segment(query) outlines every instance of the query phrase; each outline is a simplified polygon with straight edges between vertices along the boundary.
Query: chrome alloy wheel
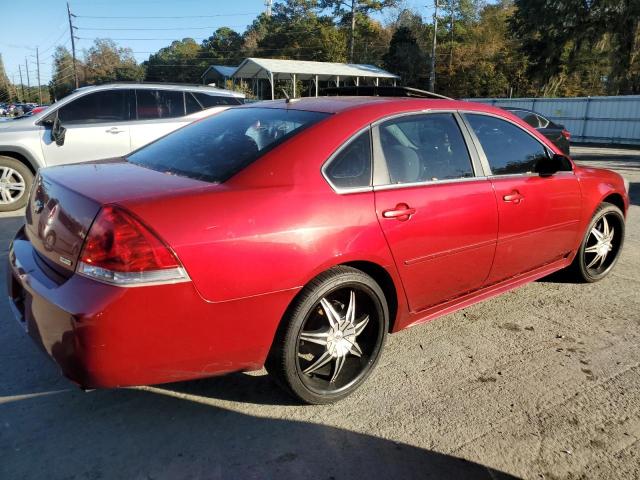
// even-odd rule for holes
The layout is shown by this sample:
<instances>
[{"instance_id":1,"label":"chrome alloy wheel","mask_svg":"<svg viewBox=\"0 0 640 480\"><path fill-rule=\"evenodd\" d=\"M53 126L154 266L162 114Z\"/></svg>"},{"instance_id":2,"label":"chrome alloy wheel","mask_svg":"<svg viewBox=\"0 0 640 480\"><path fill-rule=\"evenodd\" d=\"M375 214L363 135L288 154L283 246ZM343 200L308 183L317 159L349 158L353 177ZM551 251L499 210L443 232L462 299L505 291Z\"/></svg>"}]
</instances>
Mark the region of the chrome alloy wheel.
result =
<instances>
[{"instance_id":1,"label":"chrome alloy wheel","mask_svg":"<svg viewBox=\"0 0 640 480\"><path fill-rule=\"evenodd\" d=\"M298 338L298 368L301 373L302 382L311 390L324 393L331 393L339 391L354 383L368 368L369 362L376 349L380 323L376 317L378 313L366 291L351 286L331 292L323 297L311 311L303 325Z\"/></svg>"},{"instance_id":2,"label":"chrome alloy wheel","mask_svg":"<svg viewBox=\"0 0 640 480\"><path fill-rule=\"evenodd\" d=\"M593 226L590 230L584 250L584 264L587 270L595 274L600 274L609 268L612 264L617 254L620 244L618 232L620 228L616 229L617 219L612 214L605 213Z\"/></svg>"},{"instance_id":3,"label":"chrome alloy wheel","mask_svg":"<svg viewBox=\"0 0 640 480\"><path fill-rule=\"evenodd\" d=\"M10 204L16 202L25 194L26 186L25 180L19 172L7 166L0 166L0 204Z\"/></svg>"}]
</instances>

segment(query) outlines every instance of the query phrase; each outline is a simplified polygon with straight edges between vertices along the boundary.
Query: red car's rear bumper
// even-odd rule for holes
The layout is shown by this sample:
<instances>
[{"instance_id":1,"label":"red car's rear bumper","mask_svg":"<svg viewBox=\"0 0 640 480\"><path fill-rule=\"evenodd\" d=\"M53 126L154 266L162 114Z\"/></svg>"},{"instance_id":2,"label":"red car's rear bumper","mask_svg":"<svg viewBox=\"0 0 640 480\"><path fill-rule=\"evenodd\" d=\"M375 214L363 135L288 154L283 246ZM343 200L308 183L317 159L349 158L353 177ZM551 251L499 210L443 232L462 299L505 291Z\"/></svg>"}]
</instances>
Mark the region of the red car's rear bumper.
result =
<instances>
[{"instance_id":1,"label":"red car's rear bumper","mask_svg":"<svg viewBox=\"0 0 640 480\"><path fill-rule=\"evenodd\" d=\"M46 273L46 266L20 230L11 246L9 256L8 285L11 304L16 315L33 339L55 360L66 376L84 388L100 388L163 383L209 376L233 371L259 369L264 362L279 321L296 290L292 290L213 304L203 300L191 282L166 285L126 288L107 285L75 274L65 281L56 281Z\"/></svg>"}]
</instances>

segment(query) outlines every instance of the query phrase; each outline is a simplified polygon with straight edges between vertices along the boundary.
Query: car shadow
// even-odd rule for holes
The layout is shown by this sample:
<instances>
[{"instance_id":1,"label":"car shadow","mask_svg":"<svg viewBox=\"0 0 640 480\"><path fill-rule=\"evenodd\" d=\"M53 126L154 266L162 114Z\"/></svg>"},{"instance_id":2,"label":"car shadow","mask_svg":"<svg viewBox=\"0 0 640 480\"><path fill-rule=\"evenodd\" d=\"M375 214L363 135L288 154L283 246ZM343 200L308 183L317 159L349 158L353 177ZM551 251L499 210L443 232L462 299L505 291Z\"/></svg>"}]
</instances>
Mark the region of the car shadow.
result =
<instances>
[{"instance_id":1,"label":"car shadow","mask_svg":"<svg viewBox=\"0 0 640 480\"><path fill-rule=\"evenodd\" d=\"M192 395L214 399L229 401L262 405L285 406L301 405L301 403L295 400L276 384L272 377L266 374L254 373L243 373L239 372L220 376L162 385L165 389L182 394Z\"/></svg>"},{"instance_id":2,"label":"car shadow","mask_svg":"<svg viewBox=\"0 0 640 480\"><path fill-rule=\"evenodd\" d=\"M309 422L249 415L211 404L158 387L151 390L129 389L83 393L75 390L0 404L0 422L4 425L0 441L3 459L0 465L0 478L154 478L260 479L299 478L347 479L353 478L488 479L512 479L516 477L464 459L365 434ZM339 410L346 407L345 402L334 406L306 408Z\"/></svg>"},{"instance_id":3,"label":"car shadow","mask_svg":"<svg viewBox=\"0 0 640 480\"><path fill-rule=\"evenodd\" d=\"M572 284L576 284L578 283L573 275L565 269L563 269L550 274L535 281L537 282L544 283L553 283Z\"/></svg>"}]
</instances>

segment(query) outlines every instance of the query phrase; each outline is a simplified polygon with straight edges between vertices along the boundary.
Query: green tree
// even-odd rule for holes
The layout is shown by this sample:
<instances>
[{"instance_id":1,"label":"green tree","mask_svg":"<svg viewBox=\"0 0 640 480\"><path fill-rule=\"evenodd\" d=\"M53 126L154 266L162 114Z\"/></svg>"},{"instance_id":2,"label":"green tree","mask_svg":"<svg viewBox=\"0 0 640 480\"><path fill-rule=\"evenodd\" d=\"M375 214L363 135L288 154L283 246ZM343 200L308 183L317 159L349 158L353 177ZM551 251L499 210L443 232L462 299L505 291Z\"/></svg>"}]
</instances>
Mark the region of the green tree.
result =
<instances>
[{"instance_id":1,"label":"green tree","mask_svg":"<svg viewBox=\"0 0 640 480\"><path fill-rule=\"evenodd\" d=\"M508 27L508 20L513 13L514 8L508 1L484 6L475 14L468 13L467 17L454 24L454 42L443 42L443 56L438 56L437 83L440 91L450 96L463 97L525 95L531 92L531 83L526 72L528 59L519 52L519 43L511 34Z\"/></svg>"},{"instance_id":2,"label":"green tree","mask_svg":"<svg viewBox=\"0 0 640 480\"><path fill-rule=\"evenodd\" d=\"M54 52L53 59L53 71L52 78L49 84L50 95L54 101L59 99L71 93L75 88L75 84L73 66L73 61L71 53L64 46L57 46ZM84 70L81 62L77 62L76 68L78 69L79 82L84 82Z\"/></svg>"},{"instance_id":3,"label":"green tree","mask_svg":"<svg viewBox=\"0 0 640 480\"><path fill-rule=\"evenodd\" d=\"M130 48L126 48L118 47L113 40L107 39L96 39L93 46L85 53L85 81L89 84L100 84L115 81L141 81L144 77L144 69L138 65Z\"/></svg>"},{"instance_id":4,"label":"green tree","mask_svg":"<svg viewBox=\"0 0 640 480\"><path fill-rule=\"evenodd\" d=\"M148 61L144 62L146 70L145 80L159 82L199 83L200 77L208 65L208 61L202 59L203 48L192 38L186 38L182 40L175 40L170 46L162 48L156 53L151 55Z\"/></svg>"},{"instance_id":5,"label":"green tree","mask_svg":"<svg viewBox=\"0 0 640 480\"><path fill-rule=\"evenodd\" d=\"M331 9L339 24L343 26L348 26L349 50L349 63L355 62L355 44L358 36L357 31L357 24L369 19L369 15L374 11L378 12L391 7L395 7L399 4L399 0L322 0L318 3L319 9Z\"/></svg>"},{"instance_id":6,"label":"green tree","mask_svg":"<svg viewBox=\"0 0 640 480\"><path fill-rule=\"evenodd\" d=\"M272 22L272 18L263 13L264 14L259 15L247 29L243 35L242 51L243 57L255 57L259 56L259 44L266 36L269 32Z\"/></svg>"},{"instance_id":7,"label":"green tree","mask_svg":"<svg viewBox=\"0 0 640 480\"><path fill-rule=\"evenodd\" d=\"M257 48L262 56L276 57L300 60L307 60L337 62L345 62L345 41L344 34L335 26L331 17L323 16L318 16L315 12L318 3L314 0L288 0L274 5L274 11L272 17L266 24L266 31L257 43Z\"/></svg>"},{"instance_id":8,"label":"green tree","mask_svg":"<svg viewBox=\"0 0 640 480\"><path fill-rule=\"evenodd\" d=\"M402 84L412 87L424 88L428 76L427 57L421 48L420 48L414 35L410 28L401 25L394 33L391 39L388 52L385 54L383 60L385 68L391 72L401 76Z\"/></svg>"},{"instance_id":9,"label":"green tree","mask_svg":"<svg viewBox=\"0 0 640 480\"><path fill-rule=\"evenodd\" d=\"M14 100L14 95L12 94L12 90L11 85L5 71L4 64L2 59L2 55L0 53L0 102L8 102Z\"/></svg>"},{"instance_id":10,"label":"green tree","mask_svg":"<svg viewBox=\"0 0 640 480\"><path fill-rule=\"evenodd\" d=\"M568 89L580 89L584 84L582 76L590 77L593 72L592 61L596 61L596 70L607 69L607 74L598 73L604 88L611 94L624 94L640 92L640 78L637 74L639 67L640 37L640 3L636 0L606 0L596 1L568 0L561 2L550 0L515 0L516 9L511 22L511 30L522 42L522 50L530 59L529 73L540 83L543 93L561 94ZM605 65L591 54L599 49L600 55L608 57L609 66Z\"/></svg>"},{"instance_id":11,"label":"green tree","mask_svg":"<svg viewBox=\"0 0 640 480\"><path fill-rule=\"evenodd\" d=\"M212 36L202 42L202 48L203 56L206 56L209 64L238 65L242 59L242 53L243 37L229 27L221 27L216 30Z\"/></svg>"}]
</instances>

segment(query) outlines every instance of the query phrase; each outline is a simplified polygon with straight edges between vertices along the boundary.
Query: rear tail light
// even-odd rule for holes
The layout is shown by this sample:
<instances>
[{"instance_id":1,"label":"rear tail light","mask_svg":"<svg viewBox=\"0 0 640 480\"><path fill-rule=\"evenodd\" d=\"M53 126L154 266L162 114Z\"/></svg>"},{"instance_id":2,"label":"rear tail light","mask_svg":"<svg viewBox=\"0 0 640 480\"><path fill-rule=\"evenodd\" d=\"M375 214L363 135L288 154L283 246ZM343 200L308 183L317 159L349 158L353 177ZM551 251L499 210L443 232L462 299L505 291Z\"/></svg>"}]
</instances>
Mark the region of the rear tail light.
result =
<instances>
[{"instance_id":1,"label":"rear tail light","mask_svg":"<svg viewBox=\"0 0 640 480\"><path fill-rule=\"evenodd\" d=\"M561 132L562 136L567 140L570 140L571 136L570 132L568 130L564 129Z\"/></svg>"},{"instance_id":2,"label":"rear tail light","mask_svg":"<svg viewBox=\"0 0 640 480\"><path fill-rule=\"evenodd\" d=\"M123 286L134 286L143 284L174 283L189 280L188 275L172 251L155 233L126 211L114 206L107 206L102 208L89 230L78 262L77 273L108 283Z\"/></svg>"}]
</instances>

